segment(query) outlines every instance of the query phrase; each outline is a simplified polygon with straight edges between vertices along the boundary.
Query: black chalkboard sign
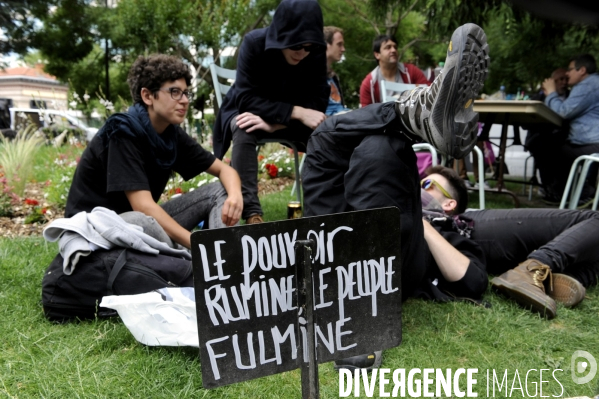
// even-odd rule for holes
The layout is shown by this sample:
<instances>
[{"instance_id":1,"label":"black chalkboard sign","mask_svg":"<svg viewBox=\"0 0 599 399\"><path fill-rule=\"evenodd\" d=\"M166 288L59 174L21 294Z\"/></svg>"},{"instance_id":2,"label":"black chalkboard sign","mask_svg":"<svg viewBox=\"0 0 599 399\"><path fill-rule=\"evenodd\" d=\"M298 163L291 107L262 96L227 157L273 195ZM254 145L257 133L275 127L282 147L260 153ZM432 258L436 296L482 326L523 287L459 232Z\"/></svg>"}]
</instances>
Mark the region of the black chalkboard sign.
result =
<instances>
[{"instance_id":1,"label":"black chalkboard sign","mask_svg":"<svg viewBox=\"0 0 599 399\"><path fill-rule=\"evenodd\" d=\"M203 384L207 389L299 368L303 356L298 351L299 339L306 339L305 319L298 312L294 244L296 240L312 239L316 245L313 254L313 282L317 358L320 363L398 346L401 342L400 215L398 208L379 209L196 232L192 234L191 242Z\"/></svg>"}]
</instances>

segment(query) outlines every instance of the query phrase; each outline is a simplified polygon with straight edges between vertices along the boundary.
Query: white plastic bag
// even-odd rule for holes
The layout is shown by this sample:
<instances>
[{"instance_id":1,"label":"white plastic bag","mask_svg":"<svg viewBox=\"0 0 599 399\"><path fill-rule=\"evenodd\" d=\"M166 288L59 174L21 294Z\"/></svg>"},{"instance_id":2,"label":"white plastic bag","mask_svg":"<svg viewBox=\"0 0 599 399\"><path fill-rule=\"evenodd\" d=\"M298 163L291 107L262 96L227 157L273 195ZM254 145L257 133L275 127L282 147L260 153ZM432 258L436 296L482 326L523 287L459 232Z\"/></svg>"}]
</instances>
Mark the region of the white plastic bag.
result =
<instances>
[{"instance_id":1,"label":"white plastic bag","mask_svg":"<svg viewBox=\"0 0 599 399\"><path fill-rule=\"evenodd\" d=\"M133 295L109 296L103 297L100 306L116 310L127 328L140 343L151 346L190 346L199 347L194 288L188 287L184 288L166 288L143 294Z\"/></svg>"}]
</instances>

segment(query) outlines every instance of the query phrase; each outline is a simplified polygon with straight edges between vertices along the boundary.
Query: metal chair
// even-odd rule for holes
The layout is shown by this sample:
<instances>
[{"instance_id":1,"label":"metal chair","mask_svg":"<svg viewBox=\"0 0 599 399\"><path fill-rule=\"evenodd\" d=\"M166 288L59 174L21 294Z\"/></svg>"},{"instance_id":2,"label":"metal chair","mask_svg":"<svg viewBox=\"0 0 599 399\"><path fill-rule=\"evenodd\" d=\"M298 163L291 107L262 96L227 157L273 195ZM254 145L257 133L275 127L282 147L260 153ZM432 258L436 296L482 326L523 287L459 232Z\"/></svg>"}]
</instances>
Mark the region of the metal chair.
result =
<instances>
[{"instance_id":1,"label":"metal chair","mask_svg":"<svg viewBox=\"0 0 599 399\"><path fill-rule=\"evenodd\" d=\"M217 103L220 108L224 97L227 94L235 80L236 76L236 71L230 69L224 68L212 63L210 67ZM289 140L278 138L264 138L258 140L256 151L258 153L261 146L265 145L267 143L278 143L283 144L291 148L294 154L295 179L294 188L291 194L292 196L295 191L298 201L302 202L300 167L298 150L296 144ZM220 82L219 78L226 79L229 84L225 84Z\"/></svg>"},{"instance_id":2,"label":"metal chair","mask_svg":"<svg viewBox=\"0 0 599 399\"><path fill-rule=\"evenodd\" d=\"M566 209L566 204L568 204L568 209L576 209L578 204L587 175L590 167L593 162L599 162L599 153L588 155L582 155L575 160L570 170L568 179L562 198L560 205L560 209ZM597 210L597 206L599 198L599 190L596 190L592 206L592 210Z\"/></svg>"},{"instance_id":3,"label":"metal chair","mask_svg":"<svg viewBox=\"0 0 599 399\"><path fill-rule=\"evenodd\" d=\"M391 90L395 92L400 93L407 90L412 90L417 86L414 84L409 84L393 82L382 80L380 83L380 91L381 101L384 102L393 101L397 99L395 96L387 96L387 90Z\"/></svg>"}]
</instances>

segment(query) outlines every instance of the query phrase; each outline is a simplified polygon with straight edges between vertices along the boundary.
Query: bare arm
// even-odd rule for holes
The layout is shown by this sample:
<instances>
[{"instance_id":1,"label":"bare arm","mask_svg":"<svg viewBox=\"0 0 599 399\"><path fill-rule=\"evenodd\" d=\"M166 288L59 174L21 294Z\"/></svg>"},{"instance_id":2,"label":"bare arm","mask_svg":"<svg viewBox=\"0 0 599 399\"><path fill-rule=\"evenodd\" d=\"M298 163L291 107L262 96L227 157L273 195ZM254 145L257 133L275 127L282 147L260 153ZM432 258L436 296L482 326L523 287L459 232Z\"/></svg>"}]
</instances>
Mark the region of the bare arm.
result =
<instances>
[{"instance_id":1,"label":"bare arm","mask_svg":"<svg viewBox=\"0 0 599 399\"><path fill-rule=\"evenodd\" d=\"M170 238L174 241L190 249L190 239L191 233L181 226L154 201L149 190L135 190L133 191L125 191L125 193L133 210L143 213L154 218L165 231Z\"/></svg>"},{"instance_id":2,"label":"bare arm","mask_svg":"<svg viewBox=\"0 0 599 399\"><path fill-rule=\"evenodd\" d=\"M321 123L326 119L326 115L322 112L311 109L298 106L294 106L291 115L291 119L299 120L303 124L313 130Z\"/></svg>"},{"instance_id":3,"label":"bare arm","mask_svg":"<svg viewBox=\"0 0 599 399\"><path fill-rule=\"evenodd\" d=\"M244 129L248 134L256 130L262 130L269 133L272 133L278 130L285 129L287 126L280 124L268 123L263 120L260 116L253 114L249 112L245 112L241 114L236 116L236 123L239 128Z\"/></svg>"},{"instance_id":4,"label":"bare arm","mask_svg":"<svg viewBox=\"0 0 599 399\"><path fill-rule=\"evenodd\" d=\"M235 170L218 159L216 159L210 167L205 171L210 174L219 178L227 193L227 198L224 203L222 210L222 222L228 226L232 226L238 223L241 217L243 206L243 198L241 192L241 185L239 176Z\"/></svg>"},{"instance_id":5,"label":"bare arm","mask_svg":"<svg viewBox=\"0 0 599 399\"><path fill-rule=\"evenodd\" d=\"M444 278L449 282L454 282L463 278L467 271L470 263L469 259L450 244L440 233L436 231L428 221L423 220L424 232L424 237L433 256Z\"/></svg>"}]
</instances>

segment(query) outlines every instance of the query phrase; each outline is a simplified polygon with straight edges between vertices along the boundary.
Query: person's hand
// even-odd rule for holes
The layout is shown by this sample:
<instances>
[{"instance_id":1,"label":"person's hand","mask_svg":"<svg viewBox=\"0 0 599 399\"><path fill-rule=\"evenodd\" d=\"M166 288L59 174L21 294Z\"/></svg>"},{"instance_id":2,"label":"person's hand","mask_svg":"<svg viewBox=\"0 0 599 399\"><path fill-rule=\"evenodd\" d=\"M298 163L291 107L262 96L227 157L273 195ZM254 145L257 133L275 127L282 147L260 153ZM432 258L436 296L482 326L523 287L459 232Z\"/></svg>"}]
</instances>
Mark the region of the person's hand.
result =
<instances>
[{"instance_id":1,"label":"person's hand","mask_svg":"<svg viewBox=\"0 0 599 399\"><path fill-rule=\"evenodd\" d=\"M241 114L236 116L236 125L240 128L244 130L248 133L250 133L256 130L262 130L269 133L273 133L275 131L280 129L285 126L275 124L271 124L266 122L260 117L248 112Z\"/></svg>"},{"instance_id":2,"label":"person's hand","mask_svg":"<svg viewBox=\"0 0 599 399\"><path fill-rule=\"evenodd\" d=\"M547 78L543 81L542 86L542 88L546 96L556 91L556 87L555 80L552 78Z\"/></svg>"},{"instance_id":3,"label":"person's hand","mask_svg":"<svg viewBox=\"0 0 599 399\"><path fill-rule=\"evenodd\" d=\"M233 226L237 224L240 220L243 208L243 200L240 190L239 192L228 196L223 205L221 217L223 223L228 226Z\"/></svg>"},{"instance_id":4,"label":"person's hand","mask_svg":"<svg viewBox=\"0 0 599 399\"><path fill-rule=\"evenodd\" d=\"M326 115L322 112L303 107L295 106L292 112L292 118L299 120L303 124L313 130L321 123L326 119Z\"/></svg>"}]
</instances>

